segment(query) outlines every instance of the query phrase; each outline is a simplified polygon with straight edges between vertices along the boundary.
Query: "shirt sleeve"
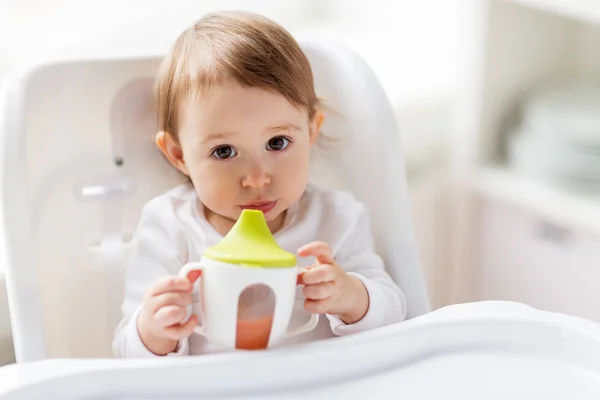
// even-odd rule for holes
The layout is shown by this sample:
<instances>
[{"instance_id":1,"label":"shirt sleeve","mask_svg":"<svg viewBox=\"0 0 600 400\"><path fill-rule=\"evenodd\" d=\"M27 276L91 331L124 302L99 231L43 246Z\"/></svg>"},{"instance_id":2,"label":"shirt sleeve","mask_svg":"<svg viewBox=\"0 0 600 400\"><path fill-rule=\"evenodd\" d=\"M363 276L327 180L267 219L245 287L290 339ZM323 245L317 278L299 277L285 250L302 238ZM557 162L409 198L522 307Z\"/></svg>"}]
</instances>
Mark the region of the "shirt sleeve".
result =
<instances>
[{"instance_id":1,"label":"shirt sleeve","mask_svg":"<svg viewBox=\"0 0 600 400\"><path fill-rule=\"evenodd\" d=\"M143 296L150 286L159 278L168 275L176 275L188 258L185 238L173 211L172 205L167 202L156 202L150 201L142 211L140 221L134 235L125 276L125 288L124 299L121 309L123 317L116 329L112 347L114 356L119 357L157 357L147 349L140 338L137 327L137 319L140 314ZM188 338L180 340L174 353L167 354L172 356L189 354Z\"/></svg>"},{"instance_id":2,"label":"shirt sleeve","mask_svg":"<svg viewBox=\"0 0 600 400\"><path fill-rule=\"evenodd\" d=\"M369 296L369 304L367 312L363 318L354 324L346 324L337 316L327 314L333 333L339 336L368 330L403 321L406 317L407 308L405 295L386 271L382 258L375 252L368 214L365 207L361 203L354 218L355 222L345 234L344 238L340 243L339 248L334 250L336 261L347 273L356 277L364 284Z\"/></svg>"}]
</instances>

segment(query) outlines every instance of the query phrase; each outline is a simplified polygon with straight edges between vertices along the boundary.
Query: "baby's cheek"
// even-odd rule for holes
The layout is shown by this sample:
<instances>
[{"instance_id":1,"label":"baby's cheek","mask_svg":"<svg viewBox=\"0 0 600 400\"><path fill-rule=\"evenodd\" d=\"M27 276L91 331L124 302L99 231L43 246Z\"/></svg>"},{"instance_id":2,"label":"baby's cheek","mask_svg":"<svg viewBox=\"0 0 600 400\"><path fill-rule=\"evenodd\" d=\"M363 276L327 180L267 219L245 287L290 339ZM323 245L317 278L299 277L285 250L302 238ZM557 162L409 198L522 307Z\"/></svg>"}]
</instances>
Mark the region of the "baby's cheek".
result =
<instances>
[{"instance_id":1,"label":"baby's cheek","mask_svg":"<svg viewBox=\"0 0 600 400\"><path fill-rule=\"evenodd\" d=\"M189 172L199 195L206 197L212 197L225 187L225 188L231 185L231 179L229 178L230 174L218 166L212 165L209 163L199 163Z\"/></svg>"},{"instance_id":2,"label":"baby's cheek","mask_svg":"<svg viewBox=\"0 0 600 400\"><path fill-rule=\"evenodd\" d=\"M280 180L285 183L290 190L302 193L304 190L308 181L309 171L309 166L307 161L301 157L293 157L295 158L288 159L285 164L280 167Z\"/></svg>"},{"instance_id":3,"label":"baby's cheek","mask_svg":"<svg viewBox=\"0 0 600 400\"><path fill-rule=\"evenodd\" d=\"M228 205L231 201L231 190L232 192L231 184L227 184L224 180L215 179L211 180L205 180L201 179L202 183L196 186L199 197L202 202L210 208L216 210Z\"/></svg>"}]
</instances>

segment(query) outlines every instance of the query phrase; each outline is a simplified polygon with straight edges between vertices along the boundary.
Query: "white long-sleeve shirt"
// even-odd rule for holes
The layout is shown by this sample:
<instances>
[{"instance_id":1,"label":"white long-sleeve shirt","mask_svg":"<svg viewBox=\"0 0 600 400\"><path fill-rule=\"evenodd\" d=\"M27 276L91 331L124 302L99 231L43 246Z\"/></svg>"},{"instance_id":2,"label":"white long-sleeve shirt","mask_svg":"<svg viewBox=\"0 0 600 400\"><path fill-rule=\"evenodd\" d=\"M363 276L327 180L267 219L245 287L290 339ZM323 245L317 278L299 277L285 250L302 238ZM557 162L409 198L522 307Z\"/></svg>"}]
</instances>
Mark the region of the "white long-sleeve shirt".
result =
<instances>
[{"instance_id":1,"label":"white long-sleeve shirt","mask_svg":"<svg viewBox=\"0 0 600 400\"><path fill-rule=\"evenodd\" d=\"M281 248L295 254L298 248L313 241L324 241L331 246L335 260L346 272L360 278L369 294L369 307L365 316L356 323L348 325L333 315L322 316L315 330L284 340L280 345L311 341L363 331L402 321L406 315L406 301L403 293L386 272L382 259L375 253L366 207L347 192L324 190L310 184L300 200L287 211L282 228L274 235ZM156 280L166 275L177 275L182 266L189 262L199 262L205 248L219 242L223 237L206 220L202 206L193 187L189 184L183 184L152 200L143 208L140 221L133 239L133 247L126 274L124 301L122 305L123 318L116 329L113 345L114 356L127 357L146 357L155 356L144 345L138 334L137 321L144 294ZM180 341L175 352L168 355L193 355L225 351L210 343L202 336L194 333L190 337ZM309 315L303 308L303 288L297 287L296 304L291 322L291 327L302 325L308 321ZM298 258L298 265L303 268L314 263L314 258ZM199 296L195 296L193 308L197 309ZM200 286L196 283L194 291Z\"/></svg>"}]
</instances>

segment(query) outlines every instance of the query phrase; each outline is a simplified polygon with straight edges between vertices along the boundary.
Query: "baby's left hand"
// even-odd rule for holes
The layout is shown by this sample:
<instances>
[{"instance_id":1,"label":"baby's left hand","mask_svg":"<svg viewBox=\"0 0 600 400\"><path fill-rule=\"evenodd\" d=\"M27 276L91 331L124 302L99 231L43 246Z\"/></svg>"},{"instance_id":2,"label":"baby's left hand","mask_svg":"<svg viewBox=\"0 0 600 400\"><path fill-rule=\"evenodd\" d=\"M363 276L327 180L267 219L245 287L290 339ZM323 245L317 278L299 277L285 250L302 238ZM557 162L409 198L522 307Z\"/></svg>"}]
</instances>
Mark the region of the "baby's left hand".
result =
<instances>
[{"instance_id":1,"label":"baby's left hand","mask_svg":"<svg viewBox=\"0 0 600 400\"><path fill-rule=\"evenodd\" d=\"M313 256L317 259L313 266L307 268L299 277L298 283L306 285L303 291L306 299L304 305L305 310L312 313L325 313L338 316L345 324L352 324L361 320L368 310L369 304L368 292L362 282L356 277L348 274L333 260L331 247L326 243L322 242L313 242L298 249L298 255L302 257Z\"/></svg>"}]
</instances>

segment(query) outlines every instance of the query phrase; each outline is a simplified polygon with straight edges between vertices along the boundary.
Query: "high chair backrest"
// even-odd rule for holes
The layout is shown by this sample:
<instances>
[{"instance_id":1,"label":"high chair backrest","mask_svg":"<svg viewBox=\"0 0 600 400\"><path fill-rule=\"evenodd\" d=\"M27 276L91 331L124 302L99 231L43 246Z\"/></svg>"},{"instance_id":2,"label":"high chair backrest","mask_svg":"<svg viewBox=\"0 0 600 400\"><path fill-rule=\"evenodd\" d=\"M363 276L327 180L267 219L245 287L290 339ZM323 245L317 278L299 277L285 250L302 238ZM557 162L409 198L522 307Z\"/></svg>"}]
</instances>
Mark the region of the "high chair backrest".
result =
<instances>
[{"instance_id":1,"label":"high chair backrest","mask_svg":"<svg viewBox=\"0 0 600 400\"><path fill-rule=\"evenodd\" d=\"M152 87L161 57L58 61L35 66L15 75L4 88L0 118L1 183L2 263L6 271L15 348L18 362L53 357L109 357L113 331L119 319L123 288L123 272L129 241L138 221L141 208L148 200L183 180L153 145L157 129ZM313 67L318 93L329 109L322 131L334 141L316 148L310 177L315 183L350 190L369 208L378 253L382 255L393 278L406 293L409 319L430 310L414 243L399 131L390 104L375 75L358 55L336 44L308 41L301 43Z\"/></svg>"}]
</instances>

